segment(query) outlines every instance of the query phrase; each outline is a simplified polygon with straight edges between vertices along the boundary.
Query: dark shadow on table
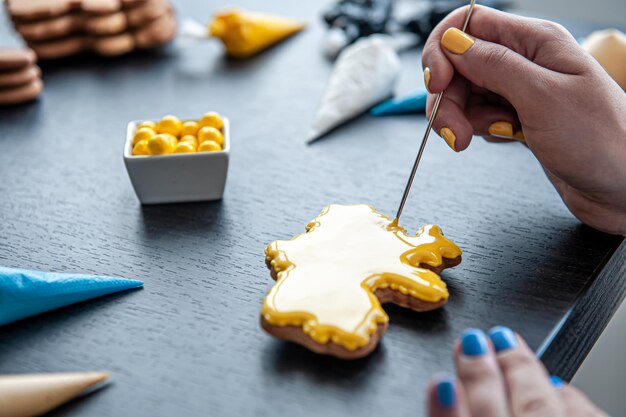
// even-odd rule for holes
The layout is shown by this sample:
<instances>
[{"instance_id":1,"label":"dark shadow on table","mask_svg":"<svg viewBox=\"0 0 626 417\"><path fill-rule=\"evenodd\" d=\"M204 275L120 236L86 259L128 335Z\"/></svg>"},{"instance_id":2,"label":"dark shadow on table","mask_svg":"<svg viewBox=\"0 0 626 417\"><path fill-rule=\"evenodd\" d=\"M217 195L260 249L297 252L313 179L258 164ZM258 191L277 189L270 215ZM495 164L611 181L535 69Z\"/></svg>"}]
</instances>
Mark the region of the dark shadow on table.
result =
<instances>
[{"instance_id":1,"label":"dark shadow on table","mask_svg":"<svg viewBox=\"0 0 626 417\"><path fill-rule=\"evenodd\" d=\"M343 386L349 383L351 388L358 390L358 386L366 384L368 375L373 375L385 360L385 351L384 346L379 345L376 350L364 358L346 361L329 356L316 354L297 344L285 341L271 340L263 351L264 361L270 364L270 371L281 377L296 373L307 376L316 383L329 384Z\"/></svg>"},{"instance_id":2,"label":"dark shadow on table","mask_svg":"<svg viewBox=\"0 0 626 417\"><path fill-rule=\"evenodd\" d=\"M49 333L45 331L39 332L44 328L55 328L62 329L73 325L69 322L85 319L81 316L97 315L101 314L103 309L109 308L111 303L118 301L125 297L128 297L137 292L143 290L143 287L139 287L120 292L106 295L55 309L2 326L0 326L0 341L6 338L14 341L19 340L20 344L26 346L32 346L37 344L40 334L44 337L49 337ZM7 345L0 342L0 363L4 363L3 355L7 355L7 359L11 357L11 352L4 350L2 347ZM18 345L12 345L18 347L17 351L21 350Z\"/></svg>"},{"instance_id":3,"label":"dark shadow on table","mask_svg":"<svg viewBox=\"0 0 626 417\"><path fill-rule=\"evenodd\" d=\"M93 388L80 395L69 402L58 407L50 412L44 415L48 417L57 416L63 416L80 415L81 406L87 402L91 400L91 398L108 389L112 384L106 380L104 383Z\"/></svg>"},{"instance_id":4,"label":"dark shadow on table","mask_svg":"<svg viewBox=\"0 0 626 417\"><path fill-rule=\"evenodd\" d=\"M389 327L401 327L403 331L410 331L419 334L424 334L428 335L437 333L446 330L448 319L445 307L435 310L427 312L418 312L391 304L385 304L383 307L390 319Z\"/></svg>"},{"instance_id":5,"label":"dark shadow on table","mask_svg":"<svg viewBox=\"0 0 626 417\"><path fill-rule=\"evenodd\" d=\"M293 373L306 374L316 383L333 384L340 386L350 383L351 388L358 388L358 386L367 384L368 376L373 375L385 360L384 336L375 351L366 357L357 360L347 361L328 356L316 354L301 346L294 343L276 340L269 342L263 354L267 362L271 364L272 371L281 376ZM385 304L384 308L390 317L390 326L397 326L402 327L403 331L412 331L422 334L435 334L446 329L447 325L447 314L443 308L429 312L417 312L391 304Z\"/></svg>"},{"instance_id":6,"label":"dark shadow on table","mask_svg":"<svg viewBox=\"0 0 626 417\"><path fill-rule=\"evenodd\" d=\"M292 40L293 38L299 36L296 33L295 35L277 43L262 51L250 57L245 58L227 57L225 50L222 55L216 58L219 60L219 64L215 67L217 71L232 72L236 73L237 72L256 69L265 62L273 62L275 54L279 53L281 49L290 47L288 45Z\"/></svg>"},{"instance_id":7,"label":"dark shadow on table","mask_svg":"<svg viewBox=\"0 0 626 417\"><path fill-rule=\"evenodd\" d=\"M37 123L37 119L41 116L42 107L41 98L28 102L15 105L5 106L0 106L0 123L5 124L11 124L14 122L21 122L22 119L27 119L32 123ZM5 140L19 140L20 137L9 135L0 135L0 141Z\"/></svg>"},{"instance_id":8,"label":"dark shadow on table","mask_svg":"<svg viewBox=\"0 0 626 417\"><path fill-rule=\"evenodd\" d=\"M170 231L174 231L178 233L208 234L226 226L222 224L223 214L223 205L222 201L214 201L212 202L201 202L173 204L141 205L140 212L141 221L143 224L143 232L147 235L158 235Z\"/></svg>"},{"instance_id":9,"label":"dark shadow on table","mask_svg":"<svg viewBox=\"0 0 626 417\"><path fill-rule=\"evenodd\" d=\"M151 67L161 62L165 62L172 58L176 51L171 48L165 48L150 50L137 50L120 56L108 57L102 56L92 53L86 53L53 60L40 61L38 64L42 69L44 81L46 76L59 72L76 68L93 68L99 71L105 70L106 71L127 67L139 70L144 67Z\"/></svg>"}]
</instances>

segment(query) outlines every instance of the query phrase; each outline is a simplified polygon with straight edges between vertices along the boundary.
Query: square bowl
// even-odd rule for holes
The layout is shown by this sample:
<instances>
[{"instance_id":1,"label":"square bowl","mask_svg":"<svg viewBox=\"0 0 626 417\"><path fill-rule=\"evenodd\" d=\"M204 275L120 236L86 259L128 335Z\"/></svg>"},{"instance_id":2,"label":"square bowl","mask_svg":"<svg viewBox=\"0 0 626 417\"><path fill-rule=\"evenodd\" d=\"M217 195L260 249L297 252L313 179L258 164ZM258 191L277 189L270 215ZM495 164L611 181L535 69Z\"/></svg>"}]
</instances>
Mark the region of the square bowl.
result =
<instances>
[{"instance_id":1,"label":"square bowl","mask_svg":"<svg viewBox=\"0 0 626 417\"><path fill-rule=\"evenodd\" d=\"M228 170L230 150L230 137L229 120L222 116L224 141L223 150L212 152L201 152L145 156L141 155L132 155L132 140L138 125L145 120L128 122L124 152L124 162L131 182L137 196L142 204L154 204L219 200L223 196Z\"/></svg>"}]
</instances>

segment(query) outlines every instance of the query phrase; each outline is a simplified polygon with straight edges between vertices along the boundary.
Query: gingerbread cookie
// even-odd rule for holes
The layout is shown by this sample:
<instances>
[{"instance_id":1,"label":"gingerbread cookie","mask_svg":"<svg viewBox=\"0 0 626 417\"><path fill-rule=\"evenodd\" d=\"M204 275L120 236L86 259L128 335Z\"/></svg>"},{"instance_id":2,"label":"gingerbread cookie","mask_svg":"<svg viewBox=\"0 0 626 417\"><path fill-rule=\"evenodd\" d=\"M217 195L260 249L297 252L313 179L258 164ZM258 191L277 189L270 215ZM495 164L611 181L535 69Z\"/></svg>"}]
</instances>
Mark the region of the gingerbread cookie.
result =
<instances>
[{"instance_id":1,"label":"gingerbread cookie","mask_svg":"<svg viewBox=\"0 0 626 417\"><path fill-rule=\"evenodd\" d=\"M136 46L143 49L154 48L165 44L171 40L174 36L176 31L176 24L173 15L173 11L170 9L167 13L145 27L135 31L134 34L134 38Z\"/></svg>"},{"instance_id":2,"label":"gingerbread cookie","mask_svg":"<svg viewBox=\"0 0 626 417\"><path fill-rule=\"evenodd\" d=\"M380 304L389 302L417 311L429 311L443 306L448 300L447 287L438 275L444 268L455 266L461 261L461 250L452 242L444 237L437 225L423 226L415 236L408 235L404 229L367 205L330 205L315 219L308 224L305 233L287 241L275 241L266 248L266 262L276 282L268 293L261 310L261 325L269 334L301 344L315 352L332 355L344 359L360 358L374 350L387 328L389 319Z\"/></svg>"},{"instance_id":3,"label":"gingerbread cookie","mask_svg":"<svg viewBox=\"0 0 626 417\"><path fill-rule=\"evenodd\" d=\"M14 105L34 100L41 92L43 88L43 83L39 78L29 83L11 88L6 88L0 89L0 105Z\"/></svg>"},{"instance_id":4,"label":"gingerbread cookie","mask_svg":"<svg viewBox=\"0 0 626 417\"><path fill-rule=\"evenodd\" d=\"M27 49L7 49L0 49L0 105L8 105L21 103L35 99L42 92L43 85L40 78L41 74L40 68L35 65L36 59L35 53L31 50Z\"/></svg>"},{"instance_id":5,"label":"gingerbread cookie","mask_svg":"<svg viewBox=\"0 0 626 417\"><path fill-rule=\"evenodd\" d=\"M127 29L128 25L126 16L122 10L114 13L102 16L98 16L86 18L84 22L84 30L88 33L96 35L107 35L118 34Z\"/></svg>"},{"instance_id":6,"label":"gingerbread cookie","mask_svg":"<svg viewBox=\"0 0 626 417\"><path fill-rule=\"evenodd\" d=\"M87 49L90 44L88 39L82 36L75 36L46 42L38 43L30 43L29 45L35 52L39 58L43 60L52 59L56 59L73 55L80 53Z\"/></svg>"},{"instance_id":7,"label":"gingerbread cookie","mask_svg":"<svg viewBox=\"0 0 626 417\"><path fill-rule=\"evenodd\" d=\"M80 7L81 0L6 0L6 5L9 13L14 21L19 22L25 22L52 18L66 14Z\"/></svg>"},{"instance_id":8,"label":"gingerbread cookie","mask_svg":"<svg viewBox=\"0 0 626 417\"><path fill-rule=\"evenodd\" d=\"M6 48L0 48L0 71L7 71L20 69L32 65L36 62L36 56L33 51L28 49Z\"/></svg>"},{"instance_id":9,"label":"gingerbread cookie","mask_svg":"<svg viewBox=\"0 0 626 417\"><path fill-rule=\"evenodd\" d=\"M81 31L83 26L83 17L77 14L69 14L67 15L41 21L22 23L16 26L17 30L27 42L35 42L64 37L76 32Z\"/></svg>"},{"instance_id":10,"label":"gingerbread cookie","mask_svg":"<svg viewBox=\"0 0 626 417\"><path fill-rule=\"evenodd\" d=\"M172 8L167 0L69 0L54 2L45 6L38 1L24 0L7 0L8 11L15 14L13 18L17 30L41 59L54 59L76 54L91 50L106 56L120 55L131 51L136 48L155 48L168 42L175 36L176 26Z\"/></svg>"},{"instance_id":11,"label":"gingerbread cookie","mask_svg":"<svg viewBox=\"0 0 626 417\"><path fill-rule=\"evenodd\" d=\"M0 72L0 89L23 85L28 84L32 82L41 77L41 69L37 66L33 65L20 69L12 71L4 72Z\"/></svg>"}]
</instances>

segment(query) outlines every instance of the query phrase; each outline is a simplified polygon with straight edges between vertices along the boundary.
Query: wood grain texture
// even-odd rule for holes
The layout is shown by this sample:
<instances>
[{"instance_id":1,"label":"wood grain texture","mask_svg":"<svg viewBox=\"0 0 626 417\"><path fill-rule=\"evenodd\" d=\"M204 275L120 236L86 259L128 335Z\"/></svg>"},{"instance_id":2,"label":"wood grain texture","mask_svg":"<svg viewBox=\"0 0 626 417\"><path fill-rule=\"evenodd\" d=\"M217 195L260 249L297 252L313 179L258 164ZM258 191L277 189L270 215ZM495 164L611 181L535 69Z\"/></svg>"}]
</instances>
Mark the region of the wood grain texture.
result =
<instances>
[{"instance_id":1,"label":"wood grain texture","mask_svg":"<svg viewBox=\"0 0 626 417\"><path fill-rule=\"evenodd\" d=\"M223 60L219 45L209 42L185 49L170 48L158 53L136 54L118 59L72 59L43 67L46 89L38 103L0 111L0 264L15 267L105 274L145 280L145 288L76 305L0 328L0 373L107 370L114 374L110 387L57 410L56 416L315 416L424 416L424 389L431 373L452 370L451 347L456 336L466 327L512 326L537 349L576 304L583 289L593 295L598 271L621 240L581 226L568 212L529 151L519 144L495 145L476 140L468 151L455 155L436 137L429 144L402 219L410 232L425 223L435 223L464 250L463 264L442 274L451 291L449 304L439 311L421 314L386 306L392 322L380 346L369 358L349 363L315 355L298 346L275 340L263 333L258 324L262 299L273 283L264 264L263 247L274 239L290 239L328 203L370 203L386 214L394 214L426 122L423 117L361 118L313 146L304 146L305 135L331 69L319 50L323 30L318 23L317 2L265 1L262 9L310 21L310 29L248 61ZM141 207L132 190L121 159L127 121L173 113L182 117L197 116L211 109L229 116L232 126L232 158L225 196L222 202ZM422 84L418 53L403 53L404 73L397 91L406 94ZM206 20L216 3L178 1L178 15ZM567 340L577 344L596 336L581 330ZM608 304L618 296L608 286L603 296ZM243 7L259 9L257 1L238 2Z\"/></svg>"}]
</instances>

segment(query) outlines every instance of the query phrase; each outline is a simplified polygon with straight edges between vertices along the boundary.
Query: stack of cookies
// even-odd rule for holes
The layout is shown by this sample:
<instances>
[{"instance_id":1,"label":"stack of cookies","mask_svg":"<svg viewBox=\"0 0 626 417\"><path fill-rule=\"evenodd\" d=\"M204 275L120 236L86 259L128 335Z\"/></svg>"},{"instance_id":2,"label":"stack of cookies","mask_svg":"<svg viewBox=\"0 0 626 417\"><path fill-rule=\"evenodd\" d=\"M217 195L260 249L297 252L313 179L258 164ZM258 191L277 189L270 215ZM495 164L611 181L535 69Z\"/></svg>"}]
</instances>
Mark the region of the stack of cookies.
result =
<instances>
[{"instance_id":1,"label":"stack of cookies","mask_svg":"<svg viewBox=\"0 0 626 417\"><path fill-rule=\"evenodd\" d=\"M168 0L6 0L6 6L16 29L40 59L55 59L90 51L107 56L114 56L127 53L137 48L146 49L159 47L169 42L175 36L176 24L172 7Z\"/></svg>"},{"instance_id":2,"label":"stack of cookies","mask_svg":"<svg viewBox=\"0 0 626 417\"><path fill-rule=\"evenodd\" d=\"M35 65L36 59L36 55L32 50L26 49L10 49L0 49L0 105L6 105L17 104L33 100L39 95L43 88L40 69Z\"/></svg>"}]
</instances>

